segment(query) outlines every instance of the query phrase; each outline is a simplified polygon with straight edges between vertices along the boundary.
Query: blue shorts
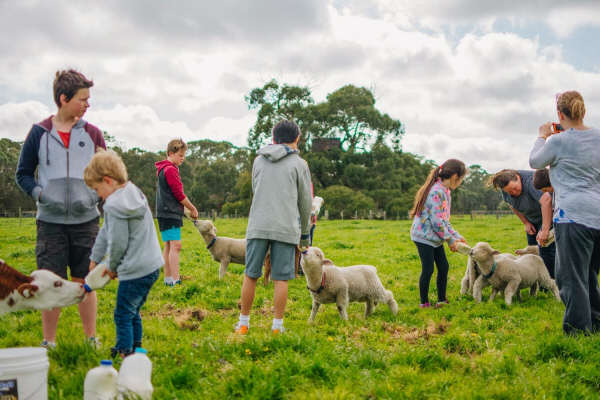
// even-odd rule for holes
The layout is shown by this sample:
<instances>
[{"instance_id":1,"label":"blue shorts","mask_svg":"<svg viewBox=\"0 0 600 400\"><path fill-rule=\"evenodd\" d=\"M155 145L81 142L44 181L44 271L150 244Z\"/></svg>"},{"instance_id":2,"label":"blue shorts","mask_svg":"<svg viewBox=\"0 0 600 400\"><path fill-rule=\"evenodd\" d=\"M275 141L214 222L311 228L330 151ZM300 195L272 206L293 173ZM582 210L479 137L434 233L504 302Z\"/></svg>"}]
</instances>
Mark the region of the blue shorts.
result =
<instances>
[{"instance_id":1,"label":"blue shorts","mask_svg":"<svg viewBox=\"0 0 600 400\"><path fill-rule=\"evenodd\" d=\"M161 232L161 238L163 242L181 240L181 228L179 227L174 227Z\"/></svg>"},{"instance_id":2,"label":"blue shorts","mask_svg":"<svg viewBox=\"0 0 600 400\"><path fill-rule=\"evenodd\" d=\"M287 281L295 278L295 253L296 245L272 240L262 239L248 239L246 247L246 260L245 274L251 278L259 278L262 274L262 269L267 252L270 247L271 255L271 280Z\"/></svg>"}]
</instances>

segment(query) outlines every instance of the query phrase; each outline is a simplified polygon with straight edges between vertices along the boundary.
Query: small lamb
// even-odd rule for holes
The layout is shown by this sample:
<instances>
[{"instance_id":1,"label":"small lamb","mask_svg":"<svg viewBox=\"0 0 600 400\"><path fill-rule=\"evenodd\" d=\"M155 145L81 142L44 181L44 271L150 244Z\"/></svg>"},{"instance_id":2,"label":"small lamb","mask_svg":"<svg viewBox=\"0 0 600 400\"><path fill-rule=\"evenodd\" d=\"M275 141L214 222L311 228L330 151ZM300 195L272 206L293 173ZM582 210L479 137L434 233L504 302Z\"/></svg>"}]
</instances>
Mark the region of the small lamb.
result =
<instances>
[{"instance_id":1,"label":"small lamb","mask_svg":"<svg viewBox=\"0 0 600 400\"><path fill-rule=\"evenodd\" d=\"M458 252L465 255L469 256L468 259L464 277L461 281L461 289L460 291L461 295L469 294L473 294L473 286L476 280L481 274L481 272L477 264L470 255L471 249L469 246L464 243L458 242ZM516 255L533 254L538 255L537 246L529 246L529 247L515 251ZM504 254L508 257L512 257L516 259L517 257L510 254ZM531 248L535 247L535 253ZM517 296L520 296L520 292L517 292Z\"/></svg>"},{"instance_id":2,"label":"small lamb","mask_svg":"<svg viewBox=\"0 0 600 400\"><path fill-rule=\"evenodd\" d=\"M472 259L469 254L470 254L471 248L464 243L458 242L457 244L459 253L469 256L468 259L464 277L461 281L461 289L460 291L461 295L472 294L473 292L473 286L476 280L481 274L481 273L477 265Z\"/></svg>"},{"instance_id":3,"label":"small lamb","mask_svg":"<svg viewBox=\"0 0 600 400\"><path fill-rule=\"evenodd\" d=\"M302 256L301 263L307 282L307 287L311 293L313 301L309 322L313 322L321 304L336 303L340 316L344 320L348 320L347 308L350 301L366 302L365 319L373 312L375 306L380 302L388 305L393 315L397 315L398 307L391 291L385 289L377 275L377 271L374 266L366 265L359 265L341 268L334 266L330 260L326 259L320 248L311 247Z\"/></svg>"},{"instance_id":4,"label":"small lamb","mask_svg":"<svg viewBox=\"0 0 600 400\"><path fill-rule=\"evenodd\" d=\"M227 237L217 237L217 230L211 220L193 220L194 225L202 236L207 246L206 246L215 261L220 262L219 279L223 279L227 271L228 266L230 262L245 265L246 239L235 239Z\"/></svg>"},{"instance_id":5,"label":"small lamb","mask_svg":"<svg viewBox=\"0 0 600 400\"><path fill-rule=\"evenodd\" d=\"M513 295L517 294L520 289L527 288L535 288L539 285L547 289L553 293L556 299L560 301L559 292L555 282L550 276L542 260L539 256L528 254L518 257L511 254L502 254L495 250L487 242L478 242L471 250L469 254L479 267L481 274L476 280L473 286L473 296L477 302L481 302L482 289L488 285L492 285L491 302L498 291L504 291L506 305L511 305Z\"/></svg>"}]
</instances>

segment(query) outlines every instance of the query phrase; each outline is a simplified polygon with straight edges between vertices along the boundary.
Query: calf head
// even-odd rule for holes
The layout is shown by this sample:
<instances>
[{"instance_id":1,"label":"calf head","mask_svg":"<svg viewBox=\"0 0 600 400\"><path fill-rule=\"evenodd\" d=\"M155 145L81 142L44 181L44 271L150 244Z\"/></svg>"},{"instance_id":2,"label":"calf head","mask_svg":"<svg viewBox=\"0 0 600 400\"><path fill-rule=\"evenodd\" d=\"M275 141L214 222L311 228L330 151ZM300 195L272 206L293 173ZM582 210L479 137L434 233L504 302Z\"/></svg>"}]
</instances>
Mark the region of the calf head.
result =
<instances>
[{"instance_id":1,"label":"calf head","mask_svg":"<svg viewBox=\"0 0 600 400\"><path fill-rule=\"evenodd\" d=\"M35 271L29 276L24 274L9 266L0 259L0 313L15 311L25 309L36 309L40 310L66 306L81 302L83 300L85 292L82 284L72 282L65 280L48 270L39 270Z\"/></svg>"},{"instance_id":2,"label":"calf head","mask_svg":"<svg viewBox=\"0 0 600 400\"><path fill-rule=\"evenodd\" d=\"M82 284L66 280L48 270L41 269L32 272L31 275L32 280L30 284L21 285L18 289L23 298L23 308L31 308L41 310L67 306L79 303L84 299L85 291Z\"/></svg>"}]
</instances>

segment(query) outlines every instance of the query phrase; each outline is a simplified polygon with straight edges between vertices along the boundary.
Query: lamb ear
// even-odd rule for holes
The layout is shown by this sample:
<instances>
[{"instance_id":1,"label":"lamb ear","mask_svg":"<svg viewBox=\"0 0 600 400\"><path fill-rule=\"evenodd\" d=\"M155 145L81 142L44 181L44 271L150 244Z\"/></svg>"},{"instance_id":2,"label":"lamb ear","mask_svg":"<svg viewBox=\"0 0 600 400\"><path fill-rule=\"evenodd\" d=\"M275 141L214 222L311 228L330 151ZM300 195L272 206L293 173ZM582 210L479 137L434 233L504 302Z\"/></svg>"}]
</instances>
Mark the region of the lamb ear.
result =
<instances>
[{"instance_id":1,"label":"lamb ear","mask_svg":"<svg viewBox=\"0 0 600 400\"><path fill-rule=\"evenodd\" d=\"M34 297L34 292L38 291L38 286L29 283L25 283L20 285L17 289L17 290L22 296L26 298L30 298Z\"/></svg>"},{"instance_id":2,"label":"lamb ear","mask_svg":"<svg viewBox=\"0 0 600 400\"><path fill-rule=\"evenodd\" d=\"M492 255L497 255L501 254L499 251L495 250L492 252Z\"/></svg>"}]
</instances>

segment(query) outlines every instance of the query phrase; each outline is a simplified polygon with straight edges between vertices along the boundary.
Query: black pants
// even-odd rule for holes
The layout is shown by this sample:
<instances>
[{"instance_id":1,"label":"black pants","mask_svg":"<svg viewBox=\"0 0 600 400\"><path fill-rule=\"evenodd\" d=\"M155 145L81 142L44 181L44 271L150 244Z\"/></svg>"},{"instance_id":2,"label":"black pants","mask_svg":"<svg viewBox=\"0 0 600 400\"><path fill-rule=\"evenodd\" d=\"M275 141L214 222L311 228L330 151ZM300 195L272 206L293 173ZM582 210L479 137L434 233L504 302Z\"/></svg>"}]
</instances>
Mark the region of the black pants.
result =
<instances>
[{"instance_id":1,"label":"black pants","mask_svg":"<svg viewBox=\"0 0 600 400\"><path fill-rule=\"evenodd\" d=\"M538 245L540 256L543 260L546 267L552 279L555 279L555 270L556 248L556 244L555 242L546 247L540 247L536 240L537 234L531 235L526 233L527 239L527 245ZM536 227L538 233L542 226Z\"/></svg>"},{"instance_id":2,"label":"black pants","mask_svg":"<svg viewBox=\"0 0 600 400\"><path fill-rule=\"evenodd\" d=\"M600 330L600 290L598 286L598 273L600 266L600 230L590 228L574 223L555 224L558 260L556 272L556 280L560 293L561 298L566 307L563 322L563 329L568 335L579 331L592 332Z\"/></svg>"},{"instance_id":3,"label":"black pants","mask_svg":"<svg viewBox=\"0 0 600 400\"><path fill-rule=\"evenodd\" d=\"M417 247L422 266L422 270L419 281L420 296L421 304L429 303L428 295L430 282L434 268L434 261L438 270L436 282L437 286L438 301L446 301L446 294L447 280L449 265L445 253L444 246L435 247L421 243L415 242Z\"/></svg>"},{"instance_id":4,"label":"black pants","mask_svg":"<svg viewBox=\"0 0 600 400\"><path fill-rule=\"evenodd\" d=\"M38 269L48 269L64 279L68 279L67 272L67 266L69 267L71 278L85 278L89 270L90 259L89 258L97 235L99 231L99 217L88 222L77 224L56 224L37 220L36 259Z\"/></svg>"}]
</instances>

